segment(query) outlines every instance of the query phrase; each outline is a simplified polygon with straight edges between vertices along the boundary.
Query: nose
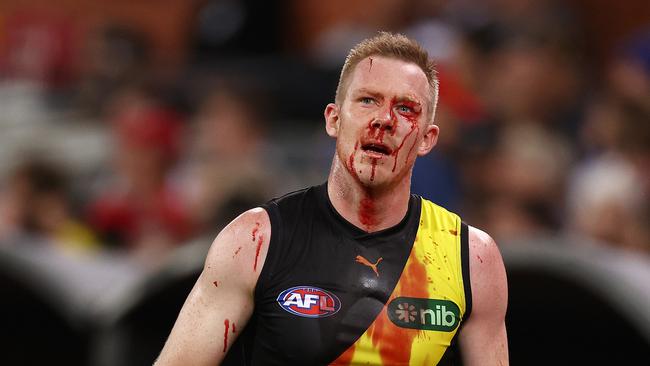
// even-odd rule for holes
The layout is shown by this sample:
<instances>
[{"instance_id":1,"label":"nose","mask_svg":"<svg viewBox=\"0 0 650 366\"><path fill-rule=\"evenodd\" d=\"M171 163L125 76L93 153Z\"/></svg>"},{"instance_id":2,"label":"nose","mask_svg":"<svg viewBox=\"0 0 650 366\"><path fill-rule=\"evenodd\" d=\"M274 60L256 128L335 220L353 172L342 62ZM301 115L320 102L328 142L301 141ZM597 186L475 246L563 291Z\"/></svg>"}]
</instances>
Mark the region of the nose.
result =
<instances>
[{"instance_id":1,"label":"nose","mask_svg":"<svg viewBox=\"0 0 650 366\"><path fill-rule=\"evenodd\" d=\"M394 116L391 112L390 108L382 108L381 112L379 112L377 116L372 120L371 125L372 128L386 130L390 131L394 128L395 120Z\"/></svg>"}]
</instances>

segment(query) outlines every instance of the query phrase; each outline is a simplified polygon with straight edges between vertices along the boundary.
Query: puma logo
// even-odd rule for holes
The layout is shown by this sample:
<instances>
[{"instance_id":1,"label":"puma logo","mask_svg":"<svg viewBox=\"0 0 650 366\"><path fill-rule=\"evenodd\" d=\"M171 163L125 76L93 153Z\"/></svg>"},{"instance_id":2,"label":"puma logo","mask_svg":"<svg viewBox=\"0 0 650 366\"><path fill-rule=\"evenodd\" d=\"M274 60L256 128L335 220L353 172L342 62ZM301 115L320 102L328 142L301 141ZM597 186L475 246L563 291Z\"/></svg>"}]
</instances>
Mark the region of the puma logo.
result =
<instances>
[{"instance_id":1,"label":"puma logo","mask_svg":"<svg viewBox=\"0 0 650 366\"><path fill-rule=\"evenodd\" d=\"M360 263L371 268L377 276L378 277L380 276L379 275L377 267L379 263L384 259L381 257L373 264L367 259L360 255L357 255L355 259L357 263Z\"/></svg>"}]
</instances>

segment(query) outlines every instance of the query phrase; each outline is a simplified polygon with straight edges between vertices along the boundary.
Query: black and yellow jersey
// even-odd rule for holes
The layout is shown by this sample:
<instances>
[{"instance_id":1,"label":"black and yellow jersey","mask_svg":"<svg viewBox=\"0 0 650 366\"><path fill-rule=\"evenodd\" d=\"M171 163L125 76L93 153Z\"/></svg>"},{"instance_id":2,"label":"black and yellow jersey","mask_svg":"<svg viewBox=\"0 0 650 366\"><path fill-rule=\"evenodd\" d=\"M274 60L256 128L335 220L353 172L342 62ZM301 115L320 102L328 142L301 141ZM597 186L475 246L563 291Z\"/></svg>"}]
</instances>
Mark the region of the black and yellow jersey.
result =
<instances>
[{"instance_id":1,"label":"black and yellow jersey","mask_svg":"<svg viewBox=\"0 0 650 366\"><path fill-rule=\"evenodd\" d=\"M255 289L255 308L250 321L227 355L224 364L233 365L441 365L460 364L456 343L458 331L471 312L471 296L468 267L468 229L458 216L416 195L411 195L407 214L397 226L368 234L342 218L330 203L325 184L292 193L263 205L270 217L272 234L268 254Z\"/></svg>"}]
</instances>

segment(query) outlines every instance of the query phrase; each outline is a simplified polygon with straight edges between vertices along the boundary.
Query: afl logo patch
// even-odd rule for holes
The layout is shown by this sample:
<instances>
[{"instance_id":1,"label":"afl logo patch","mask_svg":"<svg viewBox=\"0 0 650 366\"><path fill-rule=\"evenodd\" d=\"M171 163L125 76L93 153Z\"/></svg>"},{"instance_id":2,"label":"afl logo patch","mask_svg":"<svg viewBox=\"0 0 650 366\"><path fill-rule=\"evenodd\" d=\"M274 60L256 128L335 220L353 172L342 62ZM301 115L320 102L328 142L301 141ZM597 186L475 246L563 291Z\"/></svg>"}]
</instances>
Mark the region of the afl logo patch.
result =
<instances>
[{"instance_id":1,"label":"afl logo patch","mask_svg":"<svg viewBox=\"0 0 650 366\"><path fill-rule=\"evenodd\" d=\"M328 317L338 312L341 307L341 302L335 295L325 290L316 287L306 286L296 286L283 291L279 295L277 299L278 304L287 312L303 317L314 318Z\"/></svg>"}]
</instances>

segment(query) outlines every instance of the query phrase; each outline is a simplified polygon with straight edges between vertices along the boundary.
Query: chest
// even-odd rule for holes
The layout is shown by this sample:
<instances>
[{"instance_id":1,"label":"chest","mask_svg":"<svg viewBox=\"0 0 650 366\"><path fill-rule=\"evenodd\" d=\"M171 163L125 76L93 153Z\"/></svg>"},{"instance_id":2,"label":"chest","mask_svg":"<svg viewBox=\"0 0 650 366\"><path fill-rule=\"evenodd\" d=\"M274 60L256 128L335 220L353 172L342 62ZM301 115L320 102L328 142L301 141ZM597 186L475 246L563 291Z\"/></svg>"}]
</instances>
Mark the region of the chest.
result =
<instances>
[{"instance_id":1,"label":"chest","mask_svg":"<svg viewBox=\"0 0 650 366\"><path fill-rule=\"evenodd\" d=\"M462 317L463 289L457 253L456 227L454 221L452 230L427 222L426 216L399 230L383 235L354 239L329 225L311 224L284 228L281 243L272 254L273 262L265 271L265 281L256 292L254 317L249 327L251 364L307 364L314 365L337 364L366 364L375 365L418 364L418 360L439 359L449 346ZM307 218L304 222L315 222Z\"/></svg>"},{"instance_id":2,"label":"chest","mask_svg":"<svg viewBox=\"0 0 650 366\"><path fill-rule=\"evenodd\" d=\"M282 244L274 254L277 260L268 269L268 279L256 295L255 322L256 353L267 358L293 364L324 364L333 360L363 333L381 310L391 294L408 258L415 236L415 229L410 233L406 230L387 235L358 240L342 234L328 225L316 223L285 231Z\"/></svg>"}]
</instances>

